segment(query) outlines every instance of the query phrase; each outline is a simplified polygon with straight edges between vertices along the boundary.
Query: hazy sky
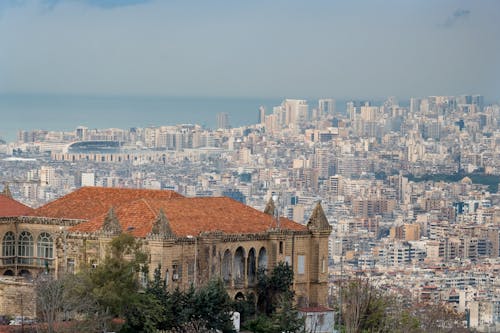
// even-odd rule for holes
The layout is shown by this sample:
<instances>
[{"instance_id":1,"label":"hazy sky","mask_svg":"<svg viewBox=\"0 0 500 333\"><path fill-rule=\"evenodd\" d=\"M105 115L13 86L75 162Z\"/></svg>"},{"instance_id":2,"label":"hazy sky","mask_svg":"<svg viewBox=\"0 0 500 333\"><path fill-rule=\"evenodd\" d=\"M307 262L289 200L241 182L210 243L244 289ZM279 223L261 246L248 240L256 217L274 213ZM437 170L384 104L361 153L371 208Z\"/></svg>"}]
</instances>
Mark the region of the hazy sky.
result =
<instances>
[{"instance_id":1,"label":"hazy sky","mask_svg":"<svg viewBox=\"0 0 500 333\"><path fill-rule=\"evenodd\" d=\"M500 0L383 0L265 1L203 0L0 0L0 93L41 93L230 96L274 97L330 96L339 98L358 97L452 95L481 93L491 100L500 100Z\"/></svg>"}]
</instances>

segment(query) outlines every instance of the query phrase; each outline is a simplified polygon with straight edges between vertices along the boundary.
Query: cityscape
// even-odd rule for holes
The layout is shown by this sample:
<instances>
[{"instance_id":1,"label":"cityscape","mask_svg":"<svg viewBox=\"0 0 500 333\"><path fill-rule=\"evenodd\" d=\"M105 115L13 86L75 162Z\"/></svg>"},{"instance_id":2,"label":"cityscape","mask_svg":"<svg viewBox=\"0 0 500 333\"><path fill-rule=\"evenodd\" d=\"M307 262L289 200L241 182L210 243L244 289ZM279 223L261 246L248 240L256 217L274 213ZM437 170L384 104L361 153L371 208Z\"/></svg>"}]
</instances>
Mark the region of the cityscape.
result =
<instances>
[{"instance_id":1,"label":"cityscape","mask_svg":"<svg viewBox=\"0 0 500 333\"><path fill-rule=\"evenodd\" d=\"M69 131L19 130L17 141L2 144L1 176L12 197L30 207L36 208L83 187L125 188L174 191L186 197L228 197L262 211L273 196L279 215L305 225L316 203L320 201L332 230L328 240L329 294L338 292L335 282L342 274L346 277L365 276L376 284L416 302L443 302L458 312L468 314L468 326L474 328L495 327L499 324L500 308L498 272L500 268L500 204L498 192L500 179L500 104L486 104L480 95L413 97L404 107L392 96L378 106L366 101L347 102L346 113L336 112L334 99L327 98L316 101L286 99L271 110L255 107L255 124L232 128L227 113L216 113L216 129L210 129L194 124L122 129L91 129L81 126Z\"/></svg>"},{"instance_id":2,"label":"cityscape","mask_svg":"<svg viewBox=\"0 0 500 333\"><path fill-rule=\"evenodd\" d=\"M26 332L277 333L423 333L500 332L500 43L500 4L496 1L351 1L293 0L268 2L124 0L6 0L0 4L0 333Z\"/></svg>"}]
</instances>

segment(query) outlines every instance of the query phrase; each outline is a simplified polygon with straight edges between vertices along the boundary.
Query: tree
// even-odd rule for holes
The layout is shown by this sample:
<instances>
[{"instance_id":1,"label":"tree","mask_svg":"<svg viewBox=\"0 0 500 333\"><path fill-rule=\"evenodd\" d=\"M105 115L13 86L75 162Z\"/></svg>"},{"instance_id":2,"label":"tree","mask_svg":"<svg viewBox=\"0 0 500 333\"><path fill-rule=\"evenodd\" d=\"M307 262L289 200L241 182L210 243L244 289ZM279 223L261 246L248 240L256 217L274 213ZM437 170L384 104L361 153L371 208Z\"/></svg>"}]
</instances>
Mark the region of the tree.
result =
<instances>
[{"instance_id":1,"label":"tree","mask_svg":"<svg viewBox=\"0 0 500 333\"><path fill-rule=\"evenodd\" d=\"M220 330L224 332L232 332L233 329L230 312L232 311L232 303L230 298L226 291L222 280L218 279L209 281L208 284L199 290L196 295L196 315L207 322L206 327L210 329Z\"/></svg>"},{"instance_id":2,"label":"tree","mask_svg":"<svg viewBox=\"0 0 500 333\"><path fill-rule=\"evenodd\" d=\"M135 295L134 303L125 309L124 317L127 319L120 331L129 333L138 332L157 332L158 323L160 323L162 319L163 309L160 305L157 299L155 299L152 295L139 293Z\"/></svg>"},{"instance_id":3,"label":"tree","mask_svg":"<svg viewBox=\"0 0 500 333\"><path fill-rule=\"evenodd\" d=\"M35 286L37 309L42 315L43 319L47 324L47 332L50 333L54 332L54 325L64 308L64 279L55 280L52 275L43 274L35 281Z\"/></svg>"},{"instance_id":4,"label":"tree","mask_svg":"<svg viewBox=\"0 0 500 333\"><path fill-rule=\"evenodd\" d=\"M184 323L180 326L171 330L172 333L214 333L217 331L207 328L207 324L204 320L200 319L196 319L189 322Z\"/></svg>"},{"instance_id":5,"label":"tree","mask_svg":"<svg viewBox=\"0 0 500 333\"><path fill-rule=\"evenodd\" d=\"M294 305L294 293L292 289L293 279L293 271L287 263L280 262L274 268L269 276L262 270L258 270L257 292L258 290L258 309L261 315L245 324L246 327L254 332L268 333L281 332L301 332L304 328L304 321L300 316Z\"/></svg>"},{"instance_id":6,"label":"tree","mask_svg":"<svg viewBox=\"0 0 500 333\"><path fill-rule=\"evenodd\" d=\"M370 284L369 279L355 279L348 282L346 286L343 286L342 292L343 306L341 310L346 333L357 333L366 330L373 332L388 332L387 328L387 324L391 317L388 314L388 309L390 309L390 299L379 290Z\"/></svg>"},{"instance_id":7,"label":"tree","mask_svg":"<svg viewBox=\"0 0 500 333\"><path fill-rule=\"evenodd\" d=\"M272 321L268 316L264 315L259 315L259 316L253 319L249 320L245 323L245 327L249 330L254 333L269 333L274 332L273 329L274 329Z\"/></svg>"},{"instance_id":8,"label":"tree","mask_svg":"<svg viewBox=\"0 0 500 333\"><path fill-rule=\"evenodd\" d=\"M142 243L138 241L131 235L122 233L110 242L106 256L102 263L95 268L87 268L79 274L80 283L75 293L79 294L81 298L89 297L95 300L97 316L102 319L102 329L106 330L111 318L125 318L124 330L146 331L153 331L161 314L161 307L155 298L141 293L137 275L141 272L147 273L146 253L142 251ZM92 317L94 313L87 313L88 318Z\"/></svg>"},{"instance_id":9,"label":"tree","mask_svg":"<svg viewBox=\"0 0 500 333\"><path fill-rule=\"evenodd\" d=\"M211 332L217 330L224 332L232 332L233 330L230 314L232 307L232 303L221 280L209 280L208 284L196 290L193 285L186 291L182 291L177 287L171 294L162 287L162 282L158 269L152 282L148 288L146 293L154 296L161 304L164 317L157 323L157 328L179 332L187 333L196 332Z\"/></svg>"},{"instance_id":10,"label":"tree","mask_svg":"<svg viewBox=\"0 0 500 333\"><path fill-rule=\"evenodd\" d=\"M244 322L248 320L254 319L256 314L257 309L256 308L256 303L255 294L251 293L246 293L245 297L242 299L238 299L234 302L233 306L235 310L236 311L240 313L241 322Z\"/></svg>"},{"instance_id":11,"label":"tree","mask_svg":"<svg viewBox=\"0 0 500 333\"><path fill-rule=\"evenodd\" d=\"M163 330L172 329L175 318L175 315L172 310L173 304L172 300L172 296L167 289L166 281L161 276L161 265L159 264L155 270L153 276L153 280L149 282L145 293L156 299L159 304L161 309L160 318L156 326L158 329Z\"/></svg>"},{"instance_id":12,"label":"tree","mask_svg":"<svg viewBox=\"0 0 500 333\"><path fill-rule=\"evenodd\" d=\"M462 323L465 318L443 304L426 304L422 306L417 306L371 285L368 279L355 279L348 282L342 289L342 296L343 302L342 315L345 331L347 333L375 332L422 333L428 333L467 332Z\"/></svg>"},{"instance_id":13,"label":"tree","mask_svg":"<svg viewBox=\"0 0 500 333\"><path fill-rule=\"evenodd\" d=\"M293 303L293 298L289 296L284 296L280 301L276 308L276 312L272 315L273 327L277 330L274 332L284 332L289 333L296 332L300 332L304 331L305 322L305 318L302 317Z\"/></svg>"},{"instance_id":14,"label":"tree","mask_svg":"<svg viewBox=\"0 0 500 333\"><path fill-rule=\"evenodd\" d=\"M293 280L293 271L288 263L280 262L272 271L270 276L267 275L264 269L258 269L257 276L258 305L259 311L263 312L267 315L271 315L275 311L277 306L281 301L281 297L290 297L293 301L293 292L292 288Z\"/></svg>"},{"instance_id":15,"label":"tree","mask_svg":"<svg viewBox=\"0 0 500 333\"><path fill-rule=\"evenodd\" d=\"M445 304L421 304L413 308L412 307L414 317L418 319L421 324L422 332L429 332L443 333L454 332L468 332L468 330L464 328L462 323L465 319L465 315L457 313L454 309L450 308Z\"/></svg>"},{"instance_id":16,"label":"tree","mask_svg":"<svg viewBox=\"0 0 500 333\"><path fill-rule=\"evenodd\" d=\"M57 280L51 274L42 274L36 279L35 284L36 302L38 311L42 319L46 324L47 332L62 331L66 329L72 332L87 332L92 330L97 326L98 320L91 315L97 311L97 305L92 295L88 294L85 282L80 276L67 274ZM72 325L60 325L60 322L76 318L78 318L78 327L68 327ZM89 314L92 320L85 320L82 314Z\"/></svg>"}]
</instances>

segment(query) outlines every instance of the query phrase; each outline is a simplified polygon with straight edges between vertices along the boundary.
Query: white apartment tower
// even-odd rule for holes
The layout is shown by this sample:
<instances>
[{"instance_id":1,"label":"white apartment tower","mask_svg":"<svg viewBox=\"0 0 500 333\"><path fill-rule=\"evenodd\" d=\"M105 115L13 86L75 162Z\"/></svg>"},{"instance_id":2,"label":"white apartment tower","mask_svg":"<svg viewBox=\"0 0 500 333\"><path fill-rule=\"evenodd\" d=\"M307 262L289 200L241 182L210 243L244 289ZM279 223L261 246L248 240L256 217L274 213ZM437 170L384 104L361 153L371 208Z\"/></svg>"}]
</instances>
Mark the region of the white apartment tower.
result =
<instances>
[{"instance_id":1,"label":"white apartment tower","mask_svg":"<svg viewBox=\"0 0 500 333\"><path fill-rule=\"evenodd\" d=\"M50 186L54 186L55 182L55 169L51 167L47 166L42 166L40 170L40 185L43 187Z\"/></svg>"},{"instance_id":2,"label":"white apartment tower","mask_svg":"<svg viewBox=\"0 0 500 333\"><path fill-rule=\"evenodd\" d=\"M258 110L258 124L260 124L264 125L265 123L265 121L266 111L264 106L260 106Z\"/></svg>"},{"instance_id":3,"label":"white apartment tower","mask_svg":"<svg viewBox=\"0 0 500 333\"><path fill-rule=\"evenodd\" d=\"M294 99L285 99L285 101L281 104L285 112L285 124L288 126L294 126L305 123L308 119L309 108L306 100Z\"/></svg>"},{"instance_id":4,"label":"white apartment tower","mask_svg":"<svg viewBox=\"0 0 500 333\"><path fill-rule=\"evenodd\" d=\"M326 115L333 115L335 111L335 100L333 99L319 99L318 105L319 115L320 118Z\"/></svg>"},{"instance_id":5,"label":"white apartment tower","mask_svg":"<svg viewBox=\"0 0 500 333\"><path fill-rule=\"evenodd\" d=\"M95 174L92 172L85 172L81 173L81 185L82 187L89 186L95 186Z\"/></svg>"},{"instance_id":6,"label":"white apartment tower","mask_svg":"<svg viewBox=\"0 0 500 333\"><path fill-rule=\"evenodd\" d=\"M229 117L227 113L221 112L222 113L217 113L216 118L217 125L217 129L224 129L228 128L229 123L228 118L229 120Z\"/></svg>"}]
</instances>

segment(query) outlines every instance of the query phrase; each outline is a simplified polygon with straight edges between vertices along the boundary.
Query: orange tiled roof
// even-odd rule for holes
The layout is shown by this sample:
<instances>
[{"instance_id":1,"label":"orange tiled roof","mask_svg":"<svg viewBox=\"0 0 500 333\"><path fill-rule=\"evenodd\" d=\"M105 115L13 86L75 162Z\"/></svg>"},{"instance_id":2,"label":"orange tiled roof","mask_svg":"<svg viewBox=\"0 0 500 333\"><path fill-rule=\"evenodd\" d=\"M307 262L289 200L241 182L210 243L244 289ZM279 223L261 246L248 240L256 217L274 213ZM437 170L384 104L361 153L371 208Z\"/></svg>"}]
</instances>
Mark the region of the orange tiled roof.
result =
<instances>
[{"instance_id":1,"label":"orange tiled roof","mask_svg":"<svg viewBox=\"0 0 500 333\"><path fill-rule=\"evenodd\" d=\"M19 216L30 215L33 209L7 196L0 194L0 217L11 216Z\"/></svg>"},{"instance_id":2,"label":"orange tiled roof","mask_svg":"<svg viewBox=\"0 0 500 333\"><path fill-rule=\"evenodd\" d=\"M116 207L135 200L142 199L147 199L166 200L174 198L184 197L174 191L158 190L127 189L119 188L84 187L47 204L35 210L30 215L47 217L77 219L91 219L108 211L111 206Z\"/></svg>"},{"instance_id":3,"label":"orange tiled roof","mask_svg":"<svg viewBox=\"0 0 500 333\"><path fill-rule=\"evenodd\" d=\"M138 237L145 237L150 231L160 209L164 211L173 233L178 236L196 235L204 231L221 231L228 234L261 233L276 226L276 221L269 215L227 197L214 197L192 198L181 197L168 200L141 199L116 207L115 213L124 231L128 231ZM107 212L103 213L87 222L82 223L72 228L71 231L90 232L100 230ZM304 226L285 218L280 218L281 229L296 230L308 230Z\"/></svg>"}]
</instances>

